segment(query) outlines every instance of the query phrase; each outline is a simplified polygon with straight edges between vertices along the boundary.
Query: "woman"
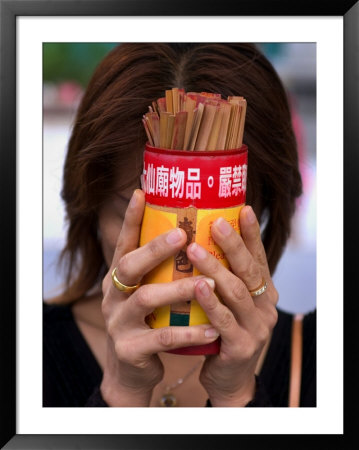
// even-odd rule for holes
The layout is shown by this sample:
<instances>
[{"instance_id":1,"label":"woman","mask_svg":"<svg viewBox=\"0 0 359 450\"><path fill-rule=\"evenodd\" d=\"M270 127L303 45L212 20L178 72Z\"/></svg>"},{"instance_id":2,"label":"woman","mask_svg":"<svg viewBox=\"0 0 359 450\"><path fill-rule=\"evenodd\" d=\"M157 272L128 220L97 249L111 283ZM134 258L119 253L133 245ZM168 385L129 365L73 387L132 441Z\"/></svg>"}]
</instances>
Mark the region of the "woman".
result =
<instances>
[{"instance_id":1,"label":"woman","mask_svg":"<svg viewBox=\"0 0 359 450\"><path fill-rule=\"evenodd\" d=\"M67 262L67 283L63 294L44 305L44 406L278 406L288 406L292 316L277 309L278 294L271 278L289 237L296 200L302 189L296 145L286 95L276 72L255 46L248 44L123 44L115 48L99 65L82 99L73 128L65 164L62 195L66 206L68 224L67 241L61 257ZM193 244L186 249L189 260L205 276L187 278L169 283L137 286L145 274L184 246L187 235L180 229L174 229L138 249L139 235L145 200L139 184L146 137L140 120L148 106L168 89L175 86L194 92L204 91L245 97L248 103L244 139L249 148L248 165L247 202L240 215L241 237L222 219L212 225L212 237L224 252L232 269L231 273L199 245ZM154 308L196 297L212 324L189 327L168 327L152 331L144 319ZM315 406L315 312L305 316L303 323L303 350L300 406ZM207 357L175 355L167 351L182 347L205 344L216 340L221 337L221 353ZM125 291L115 288L111 274L114 268ZM214 286L224 302L222 304L213 293ZM266 281L267 289L257 290Z\"/></svg>"}]
</instances>

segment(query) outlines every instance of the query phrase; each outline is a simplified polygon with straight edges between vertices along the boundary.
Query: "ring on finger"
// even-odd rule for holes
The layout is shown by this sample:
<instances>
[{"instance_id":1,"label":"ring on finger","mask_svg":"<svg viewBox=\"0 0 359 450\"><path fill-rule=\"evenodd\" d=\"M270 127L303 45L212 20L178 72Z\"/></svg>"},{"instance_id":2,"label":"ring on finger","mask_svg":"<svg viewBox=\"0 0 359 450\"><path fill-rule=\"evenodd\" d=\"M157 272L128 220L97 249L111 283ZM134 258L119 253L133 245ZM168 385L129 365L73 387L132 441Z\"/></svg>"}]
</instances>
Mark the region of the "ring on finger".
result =
<instances>
[{"instance_id":1,"label":"ring on finger","mask_svg":"<svg viewBox=\"0 0 359 450\"><path fill-rule=\"evenodd\" d=\"M117 268L115 267L112 272L111 275L112 281L114 286L119 290L123 292L130 293L131 293L138 289L140 285L140 283L137 284L133 286L128 286L120 282L117 277L116 270Z\"/></svg>"},{"instance_id":2,"label":"ring on finger","mask_svg":"<svg viewBox=\"0 0 359 450\"><path fill-rule=\"evenodd\" d=\"M267 283L263 277L261 283L256 289L250 290L249 291L250 295L253 297L254 297L258 296L262 294L266 291L267 287Z\"/></svg>"}]
</instances>

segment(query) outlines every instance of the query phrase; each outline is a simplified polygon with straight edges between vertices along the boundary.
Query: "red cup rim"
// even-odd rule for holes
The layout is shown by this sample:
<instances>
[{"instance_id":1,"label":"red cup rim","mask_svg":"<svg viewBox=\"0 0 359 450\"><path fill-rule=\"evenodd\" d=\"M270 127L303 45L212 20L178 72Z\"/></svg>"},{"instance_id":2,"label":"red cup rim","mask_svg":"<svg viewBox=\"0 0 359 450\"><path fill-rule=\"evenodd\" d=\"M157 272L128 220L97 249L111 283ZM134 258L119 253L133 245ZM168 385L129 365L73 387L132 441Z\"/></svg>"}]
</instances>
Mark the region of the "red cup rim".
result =
<instances>
[{"instance_id":1,"label":"red cup rim","mask_svg":"<svg viewBox=\"0 0 359 450\"><path fill-rule=\"evenodd\" d=\"M145 148L150 151L162 154L184 156L184 155L193 156L222 156L227 155L240 154L248 151L248 148L246 144L242 144L241 148L235 149L222 150L204 151L198 151L179 150L165 149L152 146L147 142Z\"/></svg>"}]
</instances>

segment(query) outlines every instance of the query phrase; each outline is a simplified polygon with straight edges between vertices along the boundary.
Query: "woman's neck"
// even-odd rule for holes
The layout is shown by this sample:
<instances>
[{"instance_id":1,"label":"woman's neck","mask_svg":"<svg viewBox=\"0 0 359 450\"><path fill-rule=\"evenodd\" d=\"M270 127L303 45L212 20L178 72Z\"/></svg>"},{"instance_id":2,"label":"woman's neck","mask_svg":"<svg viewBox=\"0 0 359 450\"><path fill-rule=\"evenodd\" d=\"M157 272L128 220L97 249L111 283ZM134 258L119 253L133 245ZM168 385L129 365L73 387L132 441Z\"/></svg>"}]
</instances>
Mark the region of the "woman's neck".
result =
<instances>
[{"instance_id":1,"label":"woman's neck","mask_svg":"<svg viewBox=\"0 0 359 450\"><path fill-rule=\"evenodd\" d=\"M79 321L95 328L105 331L105 322L102 313L101 307L102 301L102 297L100 293L96 293L92 295L79 300L72 304L72 312L77 322Z\"/></svg>"}]
</instances>

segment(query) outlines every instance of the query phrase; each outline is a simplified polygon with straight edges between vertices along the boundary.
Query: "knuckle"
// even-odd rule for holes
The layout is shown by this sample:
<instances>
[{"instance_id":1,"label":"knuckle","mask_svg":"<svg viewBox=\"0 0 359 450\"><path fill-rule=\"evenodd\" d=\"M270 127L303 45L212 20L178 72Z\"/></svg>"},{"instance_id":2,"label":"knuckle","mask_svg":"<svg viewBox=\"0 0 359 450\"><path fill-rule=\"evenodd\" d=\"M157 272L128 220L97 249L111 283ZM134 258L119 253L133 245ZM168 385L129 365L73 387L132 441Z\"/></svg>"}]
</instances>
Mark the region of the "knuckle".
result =
<instances>
[{"instance_id":1,"label":"knuckle","mask_svg":"<svg viewBox=\"0 0 359 450\"><path fill-rule=\"evenodd\" d=\"M144 285L139 288L132 296L132 298L135 303L139 308L144 309L148 309L151 303L151 297L152 299L151 291L150 287L148 285Z\"/></svg>"},{"instance_id":2,"label":"knuckle","mask_svg":"<svg viewBox=\"0 0 359 450\"><path fill-rule=\"evenodd\" d=\"M254 355L257 353L259 348L262 348L262 344L259 344L258 339L253 337L248 331L245 337L235 346L233 350L235 357L243 361L248 361L252 360Z\"/></svg>"},{"instance_id":3,"label":"knuckle","mask_svg":"<svg viewBox=\"0 0 359 450\"><path fill-rule=\"evenodd\" d=\"M258 350L258 346L252 341L251 341L247 343L247 344L242 350L242 356L243 360L248 361L250 361L253 357L253 356Z\"/></svg>"},{"instance_id":4,"label":"knuckle","mask_svg":"<svg viewBox=\"0 0 359 450\"><path fill-rule=\"evenodd\" d=\"M206 309L207 309L209 314L215 314L216 311L219 305L219 301L215 294L214 296L210 297L206 302Z\"/></svg>"},{"instance_id":5,"label":"knuckle","mask_svg":"<svg viewBox=\"0 0 359 450\"><path fill-rule=\"evenodd\" d=\"M232 344L230 348L231 349L229 349L221 354L220 355L221 361L223 361L223 364L227 365L227 364L231 365L234 361L241 361L243 358L243 354L244 346L242 340L238 340Z\"/></svg>"},{"instance_id":6,"label":"knuckle","mask_svg":"<svg viewBox=\"0 0 359 450\"><path fill-rule=\"evenodd\" d=\"M260 235L258 235L257 240L257 245L256 247L257 249L255 253L255 258L261 266L265 267L268 264L266 254L264 248L263 243L261 239Z\"/></svg>"},{"instance_id":7,"label":"knuckle","mask_svg":"<svg viewBox=\"0 0 359 450\"><path fill-rule=\"evenodd\" d=\"M266 266L268 264L266 256L264 252L259 250L258 250L256 255L256 259L259 263L262 266Z\"/></svg>"},{"instance_id":8,"label":"knuckle","mask_svg":"<svg viewBox=\"0 0 359 450\"><path fill-rule=\"evenodd\" d=\"M121 255L124 253L124 241L122 233L120 231L120 235L116 243L115 250L115 252Z\"/></svg>"},{"instance_id":9,"label":"knuckle","mask_svg":"<svg viewBox=\"0 0 359 450\"><path fill-rule=\"evenodd\" d=\"M190 294L191 287L188 282L190 280L188 279L183 279L177 282L176 290L178 297L184 300L190 299L191 296L192 298L194 291L194 285L191 283L193 286L192 292Z\"/></svg>"},{"instance_id":10,"label":"knuckle","mask_svg":"<svg viewBox=\"0 0 359 450\"><path fill-rule=\"evenodd\" d=\"M235 233L234 237L232 240L230 247L230 251L235 254L240 253L242 252L245 246L243 240L239 234Z\"/></svg>"},{"instance_id":11,"label":"knuckle","mask_svg":"<svg viewBox=\"0 0 359 450\"><path fill-rule=\"evenodd\" d=\"M137 354L133 352L132 347L131 340L126 338L124 339L122 338L121 340L117 340L115 344L115 352L118 359L123 363L131 366L135 366L138 362L138 356Z\"/></svg>"},{"instance_id":12,"label":"knuckle","mask_svg":"<svg viewBox=\"0 0 359 450\"><path fill-rule=\"evenodd\" d=\"M231 350L229 354L226 355L226 357L225 361L230 362L232 359L237 360L246 360L247 356L248 346L244 346L240 343L237 343L233 345Z\"/></svg>"},{"instance_id":13,"label":"knuckle","mask_svg":"<svg viewBox=\"0 0 359 450\"><path fill-rule=\"evenodd\" d=\"M106 323L107 329L107 331L110 337L114 340L116 334L117 328L118 330L117 322L114 317L109 317L107 320L107 325Z\"/></svg>"},{"instance_id":14,"label":"knuckle","mask_svg":"<svg viewBox=\"0 0 359 450\"><path fill-rule=\"evenodd\" d=\"M275 306L278 302L279 298L279 294L276 288L273 285L273 292L274 304Z\"/></svg>"},{"instance_id":15,"label":"knuckle","mask_svg":"<svg viewBox=\"0 0 359 450\"><path fill-rule=\"evenodd\" d=\"M148 245L148 249L152 258L157 259L159 259L163 254L163 250L161 245L158 239L153 239L155 240L150 241Z\"/></svg>"},{"instance_id":16,"label":"knuckle","mask_svg":"<svg viewBox=\"0 0 359 450\"><path fill-rule=\"evenodd\" d=\"M260 346L264 345L267 341L269 338L270 333L269 328L265 326L261 326L257 332L258 344L259 342Z\"/></svg>"},{"instance_id":17,"label":"knuckle","mask_svg":"<svg viewBox=\"0 0 359 450\"><path fill-rule=\"evenodd\" d=\"M232 287L232 294L235 300L240 300L247 296L248 292L246 287L243 282L242 282L238 279L237 279Z\"/></svg>"},{"instance_id":18,"label":"knuckle","mask_svg":"<svg viewBox=\"0 0 359 450\"><path fill-rule=\"evenodd\" d=\"M174 341L174 337L172 328L168 327L163 327L165 328L161 328L158 334L159 343L163 346L165 347L169 347L173 345Z\"/></svg>"},{"instance_id":19,"label":"knuckle","mask_svg":"<svg viewBox=\"0 0 359 450\"><path fill-rule=\"evenodd\" d=\"M121 361L127 361L128 355L128 345L126 341L127 340L122 339L121 340L117 340L114 345L115 351L117 358Z\"/></svg>"},{"instance_id":20,"label":"knuckle","mask_svg":"<svg viewBox=\"0 0 359 450\"><path fill-rule=\"evenodd\" d=\"M107 273L103 279L102 282L101 286L103 295L105 296L109 290L109 289L111 285L111 281L109 272L107 272Z\"/></svg>"},{"instance_id":21,"label":"knuckle","mask_svg":"<svg viewBox=\"0 0 359 450\"><path fill-rule=\"evenodd\" d=\"M220 329L224 330L228 330L232 325L233 321L233 317L231 312L229 310L225 308L222 313L219 319L219 325Z\"/></svg>"},{"instance_id":22,"label":"knuckle","mask_svg":"<svg viewBox=\"0 0 359 450\"><path fill-rule=\"evenodd\" d=\"M194 343L196 340L196 335L194 331L194 329L192 333L190 329L189 329L190 327L187 328L184 333L184 338L186 343L187 342L190 344Z\"/></svg>"},{"instance_id":23,"label":"knuckle","mask_svg":"<svg viewBox=\"0 0 359 450\"><path fill-rule=\"evenodd\" d=\"M220 263L217 260L213 255L210 255L210 256L207 261L208 272L211 274L216 273L218 272L219 266Z\"/></svg>"},{"instance_id":24,"label":"knuckle","mask_svg":"<svg viewBox=\"0 0 359 450\"><path fill-rule=\"evenodd\" d=\"M105 296L102 301L101 304L101 311L104 318L107 319L109 315L111 310L110 305L110 301L109 303L108 297Z\"/></svg>"},{"instance_id":25,"label":"knuckle","mask_svg":"<svg viewBox=\"0 0 359 450\"><path fill-rule=\"evenodd\" d=\"M268 315L268 324L271 331L275 326L277 324L278 318L278 312L276 308L274 307L273 307Z\"/></svg>"},{"instance_id":26,"label":"knuckle","mask_svg":"<svg viewBox=\"0 0 359 450\"><path fill-rule=\"evenodd\" d=\"M254 283L258 281L258 280L262 281L262 276L259 268L257 264L256 265L253 261L249 263L247 270L248 276L251 281L252 279ZM258 282L257 285L259 284Z\"/></svg>"},{"instance_id":27,"label":"knuckle","mask_svg":"<svg viewBox=\"0 0 359 450\"><path fill-rule=\"evenodd\" d=\"M126 279L129 277L130 273L130 261L129 254L124 254L120 259L117 265L117 272L121 274L121 277L123 277Z\"/></svg>"},{"instance_id":28,"label":"knuckle","mask_svg":"<svg viewBox=\"0 0 359 450\"><path fill-rule=\"evenodd\" d=\"M137 356L139 357L135 358L132 358L131 361L131 365L139 369L143 370L148 368L149 364L148 360L147 360L142 357Z\"/></svg>"},{"instance_id":29,"label":"knuckle","mask_svg":"<svg viewBox=\"0 0 359 450\"><path fill-rule=\"evenodd\" d=\"M259 242L261 242L261 233L260 226L258 220L257 220L255 225L250 228L249 233L251 239L258 243Z\"/></svg>"}]
</instances>

